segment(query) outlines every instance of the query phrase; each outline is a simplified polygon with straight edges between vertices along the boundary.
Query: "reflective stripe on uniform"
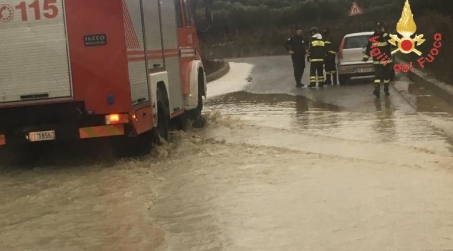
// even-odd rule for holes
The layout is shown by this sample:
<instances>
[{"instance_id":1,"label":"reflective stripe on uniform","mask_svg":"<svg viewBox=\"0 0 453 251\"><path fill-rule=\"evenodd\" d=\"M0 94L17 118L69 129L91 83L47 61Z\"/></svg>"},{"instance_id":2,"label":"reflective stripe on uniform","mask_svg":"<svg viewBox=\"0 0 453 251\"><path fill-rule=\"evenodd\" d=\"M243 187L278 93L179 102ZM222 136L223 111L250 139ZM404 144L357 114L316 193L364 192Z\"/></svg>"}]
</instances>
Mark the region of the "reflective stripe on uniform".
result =
<instances>
[{"instance_id":1,"label":"reflective stripe on uniform","mask_svg":"<svg viewBox=\"0 0 453 251\"><path fill-rule=\"evenodd\" d=\"M323 46L326 44L322 41L313 41L311 42L313 46Z\"/></svg>"},{"instance_id":2,"label":"reflective stripe on uniform","mask_svg":"<svg viewBox=\"0 0 453 251\"><path fill-rule=\"evenodd\" d=\"M336 52L334 51L329 51L329 53L336 54Z\"/></svg>"},{"instance_id":3,"label":"reflective stripe on uniform","mask_svg":"<svg viewBox=\"0 0 453 251\"><path fill-rule=\"evenodd\" d=\"M311 59L312 62L324 62L324 59Z\"/></svg>"},{"instance_id":4,"label":"reflective stripe on uniform","mask_svg":"<svg viewBox=\"0 0 453 251\"><path fill-rule=\"evenodd\" d=\"M329 41L325 41L325 44L331 44L331 42Z\"/></svg>"},{"instance_id":5,"label":"reflective stripe on uniform","mask_svg":"<svg viewBox=\"0 0 453 251\"><path fill-rule=\"evenodd\" d=\"M380 83L381 82L380 79L375 79L374 82L376 84Z\"/></svg>"},{"instance_id":6,"label":"reflective stripe on uniform","mask_svg":"<svg viewBox=\"0 0 453 251\"><path fill-rule=\"evenodd\" d=\"M368 55L364 55L364 58L367 59L370 57Z\"/></svg>"},{"instance_id":7,"label":"reflective stripe on uniform","mask_svg":"<svg viewBox=\"0 0 453 251\"><path fill-rule=\"evenodd\" d=\"M390 83L390 80L384 80L384 83Z\"/></svg>"}]
</instances>

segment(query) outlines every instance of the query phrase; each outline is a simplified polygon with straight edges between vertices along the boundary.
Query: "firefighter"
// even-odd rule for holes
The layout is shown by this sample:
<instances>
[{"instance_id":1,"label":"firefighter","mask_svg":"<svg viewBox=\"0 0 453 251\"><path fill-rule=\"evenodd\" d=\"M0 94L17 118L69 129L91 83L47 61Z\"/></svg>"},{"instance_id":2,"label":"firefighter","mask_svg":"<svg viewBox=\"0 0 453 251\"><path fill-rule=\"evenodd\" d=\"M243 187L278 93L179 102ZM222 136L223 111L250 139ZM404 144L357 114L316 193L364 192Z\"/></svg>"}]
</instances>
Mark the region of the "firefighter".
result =
<instances>
[{"instance_id":1,"label":"firefighter","mask_svg":"<svg viewBox=\"0 0 453 251\"><path fill-rule=\"evenodd\" d=\"M307 62L311 62L310 67L310 84L308 87L312 88L316 87L317 81L319 87L323 87L324 83L324 79L323 70L324 60L326 56L325 45L324 41L322 39L322 35L317 31L319 30L315 27L311 29L312 41L310 42L308 51Z\"/></svg>"},{"instance_id":2,"label":"firefighter","mask_svg":"<svg viewBox=\"0 0 453 251\"><path fill-rule=\"evenodd\" d=\"M291 36L284 44L285 48L291 55L296 85L299 88L305 86L301 83L305 67L305 59L307 48L303 35L303 30L300 28L296 28L296 35Z\"/></svg>"},{"instance_id":3,"label":"firefighter","mask_svg":"<svg viewBox=\"0 0 453 251\"><path fill-rule=\"evenodd\" d=\"M391 69L393 62L391 52L391 44L387 41L391 39L389 35L385 30L385 26L383 22L378 22L375 27L375 32L370 39L366 47L366 51L363 59L364 63L368 61L370 56L374 57L373 58L373 62L375 71L375 77L374 81L375 87L373 93L378 99L380 96L380 90L381 82L385 83L384 84L384 92L386 96L390 95L389 91L389 87L391 76Z\"/></svg>"},{"instance_id":4,"label":"firefighter","mask_svg":"<svg viewBox=\"0 0 453 251\"><path fill-rule=\"evenodd\" d=\"M325 49L327 53L325 60L325 64L326 78L325 84L329 85L332 84L332 77L333 79L333 84L337 86L337 76L336 61L337 47L333 44L332 43L332 37L331 37L329 28L325 28L322 35L325 45Z\"/></svg>"}]
</instances>

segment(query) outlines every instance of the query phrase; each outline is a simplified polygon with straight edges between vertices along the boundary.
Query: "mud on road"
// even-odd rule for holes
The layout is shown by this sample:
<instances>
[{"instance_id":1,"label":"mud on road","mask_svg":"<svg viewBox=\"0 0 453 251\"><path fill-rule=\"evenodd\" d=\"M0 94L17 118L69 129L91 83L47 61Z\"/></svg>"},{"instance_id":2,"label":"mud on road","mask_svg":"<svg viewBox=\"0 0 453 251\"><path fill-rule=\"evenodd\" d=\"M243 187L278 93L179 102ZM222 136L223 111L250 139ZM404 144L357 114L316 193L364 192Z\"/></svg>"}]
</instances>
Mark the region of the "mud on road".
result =
<instances>
[{"instance_id":1,"label":"mud on road","mask_svg":"<svg viewBox=\"0 0 453 251\"><path fill-rule=\"evenodd\" d=\"M47 164L32 169L2 168L0 181L2 194L1 199L0 241L2 250L255 250L381 250L384 246L397 250L420 250L451 245L451 236L453 221L451 184L453 180L450 169L453 158L424 149L399 145L373 145L364 141L339 139L278 128L256 126L249 122L211 113L206 128L174 133L169 144L155 149L152 155L144 158L104 162L98 159L84 165L71 165L72 160L67 158L65 167L61 162L54 166ZM403 154L409 158L401 160L377 153L385 148L396 154ZM345 147L371 152L352 156Z\"/></svg>"},{"instance_id":2,"label":"mud on road","mask_svg":"<svg viewBox=\"0 0 453 251\"><path fill-rule=\"evenodd\" d=\"M452 125L450 108L400 76L390 98L376 101L371 95L372 88L368 84L331 87L320 90L294 89L286 70L290 61L277 57L266 60L247 59L232 64L230 74L210 85L210 98L206 104L205 114L207 121L205 128L173 132L169 143L154 149L151 155L142 158L114 159L99 141L74 146L68 152L61 146L49 150L34 166L17 166L3 163L0 168L0 250L182 250L186 251L215 250L336 250L406 250L408 251L453 249L453 178L452 171L453 155L451 139L445 129ZM408 85L413 89L400 96L395 90Z\"/></svg>"}]
</instances>

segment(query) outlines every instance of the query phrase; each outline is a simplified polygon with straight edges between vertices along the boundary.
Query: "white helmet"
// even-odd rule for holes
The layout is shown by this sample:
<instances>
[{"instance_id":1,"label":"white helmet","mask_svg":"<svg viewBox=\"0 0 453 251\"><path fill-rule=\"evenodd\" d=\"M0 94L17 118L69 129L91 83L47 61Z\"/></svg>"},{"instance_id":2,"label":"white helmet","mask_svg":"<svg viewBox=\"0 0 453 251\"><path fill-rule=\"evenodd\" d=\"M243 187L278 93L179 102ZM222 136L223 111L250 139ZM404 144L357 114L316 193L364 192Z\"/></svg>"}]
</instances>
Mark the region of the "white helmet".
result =
<instances>
[{"instance_id":1,"label":"white helmet","mask_svg":"<svg viewBox=\"0 0 453 251\"><path fill-rule=\"evenodd\" d=\"M318 33L316 34L315 34L311 37L313 38L321 40L322 39L322 35Z\"/></svg>"}]
</instances>

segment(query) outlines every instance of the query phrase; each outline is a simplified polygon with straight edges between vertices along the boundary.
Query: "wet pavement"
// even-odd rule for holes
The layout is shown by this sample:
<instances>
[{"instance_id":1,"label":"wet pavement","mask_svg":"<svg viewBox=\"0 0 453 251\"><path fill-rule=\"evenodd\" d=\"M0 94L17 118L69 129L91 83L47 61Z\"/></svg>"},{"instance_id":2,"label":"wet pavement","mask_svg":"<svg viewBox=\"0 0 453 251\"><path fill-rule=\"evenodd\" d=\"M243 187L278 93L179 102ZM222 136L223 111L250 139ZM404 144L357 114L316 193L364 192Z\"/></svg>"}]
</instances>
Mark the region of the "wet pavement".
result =
<instances>
[{"instance_id":1,"label":"wet pavement","mask_svg":"<svg viewBox=\"0 0 453 251\"><path fill-rule=\"evenodd\" d=\"M85 145L67 154L59 148L48 152L34 168L5 165L0 169L0 250L270 250L380 250L453 250L453 140L453 108L400 74L395 81L391 96L376 100L372 95L372 82L362 80L343 86L328 86L322 89L294 88L289 57L234 59L228 75L208 85L208 99L205 109L208 122L206 128L173 133L170 143L155 149L151 155L142 158L115 160L105 151L91 144L89 150ZM307 84L308 66L304 78Z\"/></svg>"},{"instance_id":2,"label":"wet pavement","mask_svg":"<svg viewBox=\"0 0 453 251\"><path fill-rule=\"evenodd\" d=\"M393 84L392 96L375 99L372 93L374 87L371 81L357 79L344 86L328 86L321 89L295 88L293 84L294 80L289 70L291 66L286 57L270 57L274 60L263 60L259 58L252 58L238 61L256 65L248 75L253 80L240 91L212 97L208 103L207 111L216 111L226 115L230 115L263 127L271 127L325 136L350 140L359 140L371 143L396 143L414 147L419 146L424 149L450 154L452 150L451 141L445 134L453 136L453 130L448 130L453 120L453 108L447 103L431 94L426 90L412 82L404 75L400 74ZM304 83L308 83L308 66L304 78ZM441 118L440 122L433 126L432 121Z\"/></svg>"}]
</instances>

